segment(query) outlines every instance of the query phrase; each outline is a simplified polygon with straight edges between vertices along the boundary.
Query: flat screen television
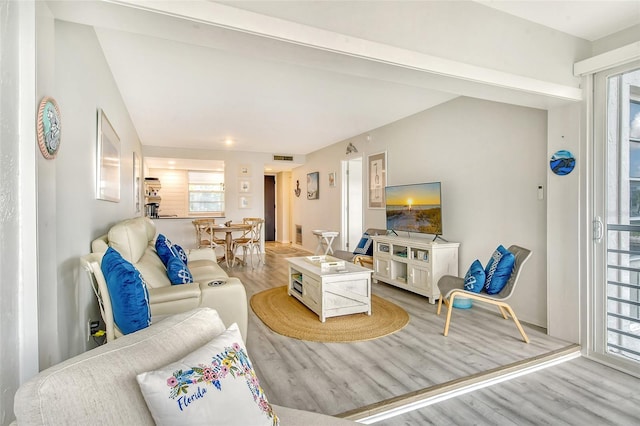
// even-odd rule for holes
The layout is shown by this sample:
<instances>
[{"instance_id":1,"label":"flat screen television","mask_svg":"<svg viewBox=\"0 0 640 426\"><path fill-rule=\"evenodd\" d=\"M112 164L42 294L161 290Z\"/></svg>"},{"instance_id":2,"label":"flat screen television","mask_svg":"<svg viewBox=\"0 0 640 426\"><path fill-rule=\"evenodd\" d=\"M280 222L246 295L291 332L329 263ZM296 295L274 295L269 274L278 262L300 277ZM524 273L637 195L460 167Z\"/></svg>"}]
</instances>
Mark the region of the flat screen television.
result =
<instances>
[{"instance_id":1,"label":"flat screen television","mask_svg":"<svg viewBox=\"0 0 640 426\"><path fill-rule=\"evenodd\" d=\"M441 190L441 182L424 183L390 186L385 187L386 205L386 225L388 230L396 231L402 231L435 235L437 237L442 235Z\"/></svg>"}]
</instances>

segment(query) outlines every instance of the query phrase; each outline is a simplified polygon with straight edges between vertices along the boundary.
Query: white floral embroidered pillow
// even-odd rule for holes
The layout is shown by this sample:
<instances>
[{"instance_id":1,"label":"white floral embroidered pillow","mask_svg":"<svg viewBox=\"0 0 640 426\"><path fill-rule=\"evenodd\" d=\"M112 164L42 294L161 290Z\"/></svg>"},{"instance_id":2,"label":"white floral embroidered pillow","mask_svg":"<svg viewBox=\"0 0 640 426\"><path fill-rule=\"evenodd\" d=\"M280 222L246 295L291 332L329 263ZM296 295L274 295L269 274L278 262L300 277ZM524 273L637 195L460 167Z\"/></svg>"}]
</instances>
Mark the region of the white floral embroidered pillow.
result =
<instances>
[{"instance_id":1,"label":"white floral embroidered pillow","mask_svg":"<svg viewBox=\"0 0 640 426\"><path fill-rule=\"evenodd\" d=\"M205 345L182 359L159 370L138 374L137 379L148 407L157 425L278 425L279 421L260 386L259 382L245 348L237 324L233 324L224 332Z\"/></svg>"}]
</instances>

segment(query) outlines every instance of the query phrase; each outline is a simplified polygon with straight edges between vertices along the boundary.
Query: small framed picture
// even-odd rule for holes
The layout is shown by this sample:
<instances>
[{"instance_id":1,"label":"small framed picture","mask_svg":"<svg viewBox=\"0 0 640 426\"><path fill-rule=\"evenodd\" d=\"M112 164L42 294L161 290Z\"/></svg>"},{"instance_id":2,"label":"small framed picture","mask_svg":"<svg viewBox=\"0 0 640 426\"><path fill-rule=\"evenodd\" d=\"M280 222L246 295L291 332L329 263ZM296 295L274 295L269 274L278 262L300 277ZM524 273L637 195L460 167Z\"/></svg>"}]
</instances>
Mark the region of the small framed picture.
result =
<instances>
[{"instance_id":1,"label":"small framed picture","mask_svg":"<svg viewBox=\"0 0 640 426\"><path fill-rule=\"evenodd\" d=\"M336 185L336 173L334 172L330 172L328 175L329 183L329 187L335 187Z\"/></svg>"},{"instance_id":2,"label":"small framed picture","mask_svg":"<svg viewBox=\"0 0 640 426\"><path fill-rule=\"evenodd\" d=\"M319 172L307 173L307 199L312 200L319 199Z\"/></svg>"},{"instance_id":3,"label":"small framed picture","mask_svg":"<svg viewBox=\"0 0 640 426\"><path fill-rule=\"evenodd\" d=\"M251 175L251 169L250 165L245 165L240 165L239 168L239 176L242 177L250 177Z\"/></svg>"},{"instance_id":4,"label":"small framed picture","mask_svg":"<svg viewBox=\"0 0 640 426\"><path fill-rule=\"evenodd\" d=\"M240 180L239 183L239 192L242 193L249 193L250 191L250 181L246 180Z\"/></svg>"},{"instance_id":5,"label":"small framed picture","mask_svg":"<svg viewBox=\"0 0 640 426\"><path fill-rule=\"evenodd\" d=\"M121 164L120 153L120 139L102 109L98 109L97 152L96 198L102 200L114 202L120 202L120 168Z\"/></svg>"},{"instance_id":6,"label":"small framed picture","mask_svg":"<svg viewBox=\"0 0 640 426\"><path fill-rule=\"evenodd\" d=\"M386 151L374 154L368 156L368 207L371 209L385 209L385 190L387 179L387 166Z\"/></svg>"},{"instance_id":7,"label":"small framed picture","mask_svg":"<svg viewBox=\"0 0 640 426\"><path fill-rule=\"evenodd\" d=\"M239 199L239 209L247 209L251 208L251 197L247 196L240 196Z\"/></svg>"}]
</instances>

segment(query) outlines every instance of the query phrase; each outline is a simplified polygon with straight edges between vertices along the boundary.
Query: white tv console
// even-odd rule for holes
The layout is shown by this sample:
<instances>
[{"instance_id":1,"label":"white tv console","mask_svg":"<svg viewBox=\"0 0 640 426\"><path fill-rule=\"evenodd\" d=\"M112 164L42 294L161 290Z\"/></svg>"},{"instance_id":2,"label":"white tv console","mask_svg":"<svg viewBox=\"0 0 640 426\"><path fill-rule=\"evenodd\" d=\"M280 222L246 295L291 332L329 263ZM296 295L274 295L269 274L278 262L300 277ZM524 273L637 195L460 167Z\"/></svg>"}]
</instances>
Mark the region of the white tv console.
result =
<instances>
[{"instance_id":1,"label":"white tv console","mask_svg":"<svg viewBox=\"0 0 640 426\"><path fill-rule=\"evenodd\" d=\"M416 293L428 297L430 303L434 304L440 295L437 285L438 280L444 275L451 275L458 276L458 253L459 243L445 242L437 242L421 238L407 238L395 236L373 236L374 246L373 254L374 260L374 269L373 276L374 282L381 281Z\"/></svg>"}]
</instances>

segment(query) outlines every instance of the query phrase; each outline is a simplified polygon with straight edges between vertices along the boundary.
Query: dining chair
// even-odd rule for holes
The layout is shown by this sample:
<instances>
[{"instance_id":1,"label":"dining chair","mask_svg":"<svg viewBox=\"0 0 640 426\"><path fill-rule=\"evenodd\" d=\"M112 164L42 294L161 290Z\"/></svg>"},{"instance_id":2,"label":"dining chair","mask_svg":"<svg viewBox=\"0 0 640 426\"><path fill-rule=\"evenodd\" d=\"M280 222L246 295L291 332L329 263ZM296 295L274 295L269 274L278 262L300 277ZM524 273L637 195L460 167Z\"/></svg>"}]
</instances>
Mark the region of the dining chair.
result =
<instances>
[{"instance_id":1,"label":"dining chair","mask_svg":"<svg viewBox=\"0 0 640 426\"><path fill-rule=\"evenodd\" d=\"M264 262L261 256L261 236L264 219L260 218L243 218L243 223L251 225L251 226L247 231L243 232L242 236L233 240L233 251L235 252L237 248L242 248L243 252L243 256L242 260L246 265L246 256L248 251L250 257L250 261L252 269L254 268L253 261L253 253L254 249L257 251L258 263ZM235 256L232 266L235 265Z\"/></svg>"},{"instance_id":2,"label":"dining chair","mask_svg":"<svg viewBox=\"0 0 640 426\"><path fill-rule=\"evenodd\" d=\"M222 247L226 254L227 245L225 239L215 238L215 233L211 231L214 224L215 226L215 219L196 219L192 221L195 228L196 234L196 248L208 247L214 250L218 247ZM226 259L227 267L229 266L228 258Z\"/></svg>"},{"instance_id":3,"label":"dining chair","mask_svg":"<svg viewBox=\"0 0 640 426\"><path fill-rule=\"evenodd\" d=\"M259 229L258 229L254 239L254 245L258 259L258 265L260 262L265 263L264 254L263 256L264 250L262 232L265 222L264 218L254 217L247 217L247 218L242 219L248 221L245 223L258 222Z\"/></svg>"}]
</instances>

